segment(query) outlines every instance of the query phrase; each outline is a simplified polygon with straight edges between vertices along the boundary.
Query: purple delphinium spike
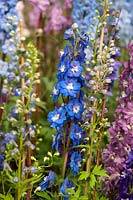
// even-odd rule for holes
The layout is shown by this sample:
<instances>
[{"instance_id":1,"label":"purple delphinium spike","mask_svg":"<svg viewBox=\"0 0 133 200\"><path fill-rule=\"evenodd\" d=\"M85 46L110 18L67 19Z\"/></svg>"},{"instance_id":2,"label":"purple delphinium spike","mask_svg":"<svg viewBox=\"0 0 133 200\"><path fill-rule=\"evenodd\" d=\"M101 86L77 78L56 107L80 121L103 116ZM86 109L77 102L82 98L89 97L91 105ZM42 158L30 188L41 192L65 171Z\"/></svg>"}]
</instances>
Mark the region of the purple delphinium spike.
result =
<instances>
[{"instance_id":1,"label":"purple delphinium spike","mask_svg":"<svg viewBox=\"0 0 133 200\"><path fill-rule=\"evenodd\" d=\"M125 62L125 67L121 75L120 76L120 85L121 95L118 102L118 105L115 112L115 120L112 125L113 126L109 129L110 135L110 142L107 146L107 147L108 148L103 151L103 158L104 166L106 170L110 176L108 183L106 183L106 188L107 186L108 190L113 189L116 187L117 181L118 183L120 173L123 167L125 168L126 166L125 162L127 153L128 152L133 148L133 140L130 138L133 138L133 131L132 127L133 117L133 103L132 99L133 95L133 67L132 63L133 59L133 44L129 44L128 47L130 54L130 59L126 64ZM131 154L128 156L132 158Z\"/></svg>"}]
</instances>

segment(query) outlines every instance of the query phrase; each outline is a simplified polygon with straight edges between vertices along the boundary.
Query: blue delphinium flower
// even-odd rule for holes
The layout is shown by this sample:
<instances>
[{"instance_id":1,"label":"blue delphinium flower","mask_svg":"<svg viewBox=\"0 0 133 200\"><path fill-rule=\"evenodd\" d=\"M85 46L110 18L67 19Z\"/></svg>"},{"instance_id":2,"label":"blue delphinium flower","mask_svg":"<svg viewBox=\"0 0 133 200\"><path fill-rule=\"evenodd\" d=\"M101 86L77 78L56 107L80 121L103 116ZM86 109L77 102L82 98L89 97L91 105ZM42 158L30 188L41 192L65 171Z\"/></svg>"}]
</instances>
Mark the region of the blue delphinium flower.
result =
<instances>
[{"instance_id":1,"label":"blue delphinium flower","mask_svg":"<svg viewBox=\"0 0 133 200\"><path fill-rule=\"evenodd\" d=\"M82 141L83 139L83 132L82 128L79 124L75 123L73 125L72 123L71 133L70 134L70 138L71 138L73 142L73 146L79 145Z\"/></svg>"},{"instance_id":2,"label":"blue delphinium flower","mask_svg":"<svg viewBox=\"0 0 133 200\"><path fill-rule=\"evenodd\" d=\"M58 69L57 78L64 78L64 77L66 73L69 69L70 67L70 59L67 57L62 57L58 65Z\"/></svg>"},{"instance_id":3,"label":"blue delphinium flower","mask_svg":"<svg viewBox=\"0 0 133 200\"><path fill-rule=\"evenodd\" d=\"M49 188L53 185L54 185L55 180L56 176L55 178L55 173L52 171L50 171L48 176L45 177L43 181L39 184L39 187L37 187L36 191L43 191Z\"/></svg>"},{"instance_id":4,"label":"blue delphinium flower","mask_svg":"<svg viewBox=\"0 0 133 200\"><path fill-rule=\"evenodd\" d=\"M75 177L79 172L81 165L82 158L80 153L77 152L79 151L74 151L71 156L71 160L70 165L72 172L72 173Z\"/></svg>"},{"instance_id":5,"label":"blue delphinium flower","mask_svg":"<svg viewBox=\"0 0 133 200\"><path fill-rule=\"evenodd\" d=\"M66 111L65 107L61 107L59 108L55 108L55 110L54 111L49 113L48 116L48 120L51 126L52 127L58 129L62 128L66 120Z\"/></svg>"},{"instance_id":6,"label":"blue delphinium flower","mask_svg":"<svg viewBox=\"0 0 133 200\"><path fill-rule=\"evenodd\" d=\"M61 155L62 153L63 145L64 141L64 137L62 133L58 131L56 134L56 135L53 139L52 148L59 152Z\"/></svg>"},{"instance_id":7,"label":"blue delphinium flower","mask_svg":"<svg viewBox=\"0 0 133 200\"><path fill-rule=\"evenodd\" d=\"M0 171L2 171L4 166L3 161L4 163L5 157L4 155L0 155Z\"/></svg>"},{"instance_id":8,"label":"blue delphinium flower","mask_svg":"<svg viewBox=\"0 0 133 200\"><path fill-rule=\"evenodd\" d=\"M68 80L60 81L59 84L59 88L60 92L63 96L67 96L76 97L76 96L79 92L81 87L81 84L75 80L73 79L74 80L66 79Z\"/></svg>"},{"instance_id":9,"label":"blue delphinium flower","mask_svg":"<svg viewBox=\"0 0 133 200\"><path fill-rule=\"evenodd\" d=\"M61 188L60 189L60 193L64 195L63 200L69 200L70 195L67 193L66 189L73 188L74 186L73 182L68 180L68 177L66 177L62 184Z\"/></svg>"},{"instance_id":10,"label":"blue delphinium flower","mask_svg":"<svg viewBox=\"0 0 133 200\"><path fill-rule=\"evenodd\" d=\"M53 101L55 101L55 103L58 99L60 92L59 94L59 90L58 85L56 85L53 90L52 95Z\"/></svg>"},{"instance_id":11,"label":"blue delphinium flower","mask_svg":"<svg viewBox=\"0 0 133 200\"><path fill-rule=\"evenodd\" d=\"M81 66L79 61L73 61L69 64L71 65L69 70L67 74L69 77L79 77L81 74L83 70L83 67Z\"/></svg>"},{"instance_id":12,"label":"blue delphinium flower","mask_svg":"<svg viewBox=\"0 0 133 200\"><path fill-rule=\"evenodd\" d=\"M80 119L82 115L83 111L83 104L78 101L80 100L76 99L71 99L66 106L67 111L68 115L69 118L70 116L70 119Z\"/></svg>"}]
</instances>

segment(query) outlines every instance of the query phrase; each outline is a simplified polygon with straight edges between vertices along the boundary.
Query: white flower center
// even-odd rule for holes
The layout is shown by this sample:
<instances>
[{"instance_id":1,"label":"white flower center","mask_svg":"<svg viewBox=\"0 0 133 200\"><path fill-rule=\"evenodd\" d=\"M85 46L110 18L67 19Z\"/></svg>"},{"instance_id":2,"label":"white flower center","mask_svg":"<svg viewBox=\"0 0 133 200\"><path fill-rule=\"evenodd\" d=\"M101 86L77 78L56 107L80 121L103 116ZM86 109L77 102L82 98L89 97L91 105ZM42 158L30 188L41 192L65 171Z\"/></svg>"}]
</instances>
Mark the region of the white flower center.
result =
<instances>
[{"instance_id":1,"label":"white flower center","mask_svg":"<svg viewBox=\"0 0 133 200\"><path fill-rule=\"evenodd\" d=\"M73 83L69 83L66 88L69 90L73 90L74 86L73 88Z\"/></svg>"},{"instance_id":2,"label":"white flower center","mask_svg":"<svg viewBox=\"0 0 133 200\"><path fill-rule=\"evenodd\" d=\"M53 90L53 94L56 95L58 94L58 91L55 87Z\"/></svg>"},{"instance_id":3,"label":"white flower center","mask_svg":"<svg viewBox=\"0 0 133 200\"><path fill-rule=\"evenodd\" d=\"M54 121L54 122L58 120L60 116L61 115L57 114L56 115L52 117L52 121Z\"/></svg>"},{"instance_id":4,"label":"white flower center","mask_svg":"<svg viewBox=\"0 0 133 200\"><path fill-rule=\"evenodd\" d=\"M64 72L66 68L63 64L60 69L61 72Z\"/></svg>"},{"instance_id":5,"label":"white flower center","mask_svg":"<svg viewBox=\"0 0 133 200\"><path fill-rule=\"evenodd\" d=\"M123 82L123 86L128 87L128 82L124 80Z\"/></svg>"},{"instance_id":6,"label":"white flower center","mask_svg":"<svg viewBox=\"0 0 133 200\"><path fill-rule=\"evenodd\" d=\"M77 163L79 167L81 167L81 163L79 162Z\"/></svg>"},{"instance_id":7,"label":"white flower center","mask_svg":"<svg viewBox=\"0 0 133 200\"><path fill-rule=\"evenodd\" d=\"M80 106L74 106L73 108L73 112L76 113L78 113L80 109Z\"/></svg>"},{"instance_id":8,"label":"white flower center","mask_svg":"<svg viewBox=\"0 0 133 200\"><path fill-rule=\"evenodd\" d=\"M70 70L74 73L78 72L78 66L75 66Z\"/></svg>"},{"instance_id":9,"label":"white flower center","mask_svg":"<svg viewBox=\"0 0 133 200\"><path fill-rule=\"evenodd\" d=\"M81 138L81 133L77 132L79 133L77 133L75 134L79 137L77 138Z\"/></svg>"},{"instance_id":10,"label":"white flower center","mask_svg":"<svg viewBox=\"0 0 133 200\"><path fill-rule=\"evenodd\" d=\"M124 172L122 172L121 177L125 178L127 174Z\"/></svg>"}]
</instances>

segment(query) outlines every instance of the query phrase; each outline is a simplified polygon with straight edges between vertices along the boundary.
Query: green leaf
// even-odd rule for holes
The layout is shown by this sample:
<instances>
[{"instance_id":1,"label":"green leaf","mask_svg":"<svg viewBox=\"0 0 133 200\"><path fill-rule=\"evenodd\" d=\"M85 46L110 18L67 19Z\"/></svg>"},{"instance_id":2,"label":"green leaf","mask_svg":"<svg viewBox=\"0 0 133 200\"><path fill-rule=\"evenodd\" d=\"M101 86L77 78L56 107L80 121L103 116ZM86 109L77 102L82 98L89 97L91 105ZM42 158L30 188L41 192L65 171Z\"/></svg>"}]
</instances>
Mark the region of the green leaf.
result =
<instances>
[{"instance_id":1,"label":"green leaf","mask_svg":"<svg viewBox=\"0 0 133 200\"><path fill-rule=\"evenodd\" d=\"M35 101L35 104L41 108L45 110L46 110L46 103L40 100L41 101Z\"/></svg>"},{"instance_id":2,"label":"green leaf","mask_svg":"<svg viewBox=\"0 0 133 200\"><path fill-rule=\"evenodd\" d=\"M47 200L52 200L50 196L45 192L36 192L35 194L38 196L45 198Z\"/></svg>"},{"instance_id":3,"label":"green leaf","mask_svg":"<svg viewBox=\"0 0 133 200\"><path fill-rule=\"evenodd\" d=\"M7 194L7 197L6 195L5 200L14 200L14 199L11 194Z\"/></svg>"},{"instance_id":4,"label":"green leaf","mask_svg":"<svg viewBox=\"0 0 133 200\"><path fill-rule=\"evenodd\" d=\"M90 177L90 187L93 189L95 187L96 179L94 174L91 174Z\"/></svg>"},{"instance_id":5,"label":"green leaf","mask_svg":"<svg viewBox=\"0 0 133 200\"><path fill-rule=\"evenodd\" d=\"M99 166L95 166L92 172L94 175L100 176L109 177L105 170L100 168L103 166L99 165Z\"/></svg>"},{"instance_id":6,"label":"green leaf","mask_svg":"<svg viewBox=\"0 0 133 200\"><path fill-rule=\"evenodd\" d=\"M14 199L11 194L7 194L6 196L2 194L0 194L0 200L14 200Z\"/></svg>"},{"instance_id":7,"label":"green leaf","mask_svg":"<svg viewBox=\"0 0 133 200\"><path fill-rule=\"evenodd\" d=\"M75 194L75 193L74 189L70 188L67 188L66 191L68 194Z\"/></svg>"},{"instance_id":8,"label":"green leaf","mask_svg":"<svg viewBox=\"0 0 133 200\"><path fill-rule=\"evenodd\" d=\"M107 200L109 199L105 197L101 197L100 200Z\"/></svg>"},{"instance_id":9,"label":"green leaf","mask_svg":"<svg viewBox=\"0 0 133 200\"><path fill-rule=\"evenodd\" d=\"M78 191L76 191L74 196L78 198L80 195L81 190L80 185L77 190Z\"/></svg>"},{"instance_id":10,"label":"green leaf","mask_svg":"<svg viewBox=\"0 0 133 200\"><path fill-rule=\"evenodd\" d=\"M0 200L6 199L5 198L6 196L2 194L0 194Z\"/></svg>"},{"instance_id":11,"label":"green leaf","mask_svg":"<svg viewBox=\"0 0 133 200\"><path fill-rule=\"evenodd\" d=\"M79 180L84 180L85 178L85 180L89 177L89 173L85 171L81 171L83 172L80 172L80 175L78 180L81 181Z\"/></svg>"},{"instance_id":12,"label":"green leaf","mask_svg":"<svg viewBox=\"0 0 133 200\"><path fill-rule=\"evenodd\" d=\"M88 200L88 197L84 196L82 196L78 199L81 200Z\"/></svg>"},{"instance_id":13,"label":"green leaf","mask_svg":"<svg viewBox=\"0 0 133 200\"><path fill-rule=\"evenodd\" d=\"M77 200L77 197L70 197L70 200Z\"/></svg>"}]
</instances>

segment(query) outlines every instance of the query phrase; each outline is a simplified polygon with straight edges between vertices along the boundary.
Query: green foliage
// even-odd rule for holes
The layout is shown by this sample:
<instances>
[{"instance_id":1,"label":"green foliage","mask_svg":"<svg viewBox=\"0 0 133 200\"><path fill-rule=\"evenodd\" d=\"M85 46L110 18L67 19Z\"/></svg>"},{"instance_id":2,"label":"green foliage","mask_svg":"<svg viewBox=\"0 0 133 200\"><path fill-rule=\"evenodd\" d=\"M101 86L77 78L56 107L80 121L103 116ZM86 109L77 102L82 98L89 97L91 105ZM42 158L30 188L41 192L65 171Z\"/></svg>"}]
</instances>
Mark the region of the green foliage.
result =
<instances>
[{"instance_id":1,"label":"green foliage","mask_svg":"<svg viewBox=\"0 0 133 200\"><path fill-rule=\"evenodd\" d=\"M94 175L104 177L109 177L105 170L103 168L102 170L102 165L96 166L98 165L96 165L93 170L92 173Z\"/></svg>"},{"instance_id":2,"label":"green foliage","mask_svg":"<svg viewBox=\"0 0 133 200\"><path fill-rule=\"evenodd\" d=\"M14 199L11 194L8 193L7 195L0 194L0 200L14 200Z\"/></svg>"},{"instance_id":3,"label":"green foliage","mask_svg":"<svg viewBox=\"0 0 133 200\"><path fill-rule=\"evenodd\" d=\"M96 175L92 174L90 176L90 181L89 182L91 190L92 189L94 188L97 181L95 176Z\"/></svg>"},{"instance_id":4,"label":"green foliage","mask_svg":"<svg viewBox=\"0 0 133 200\"><path fill-rule=\"evenodd\" d=\"M81 170L80 175L78 180L81 181L79 180L84 180L85 178L85 180L89 177L89 173L86 171L82 171Z\"/></svg>"},{"instance_id":5,"label":"green foliage","mask_svg":"<svg viewBox=\"0 0 133 200\"><path fill-rule=\"evenodd\" d=\"M40 197L44 198L46 200L52 200L52 199L47 192L36 192L35 194Z\"/></svg>"}]
</instances>

